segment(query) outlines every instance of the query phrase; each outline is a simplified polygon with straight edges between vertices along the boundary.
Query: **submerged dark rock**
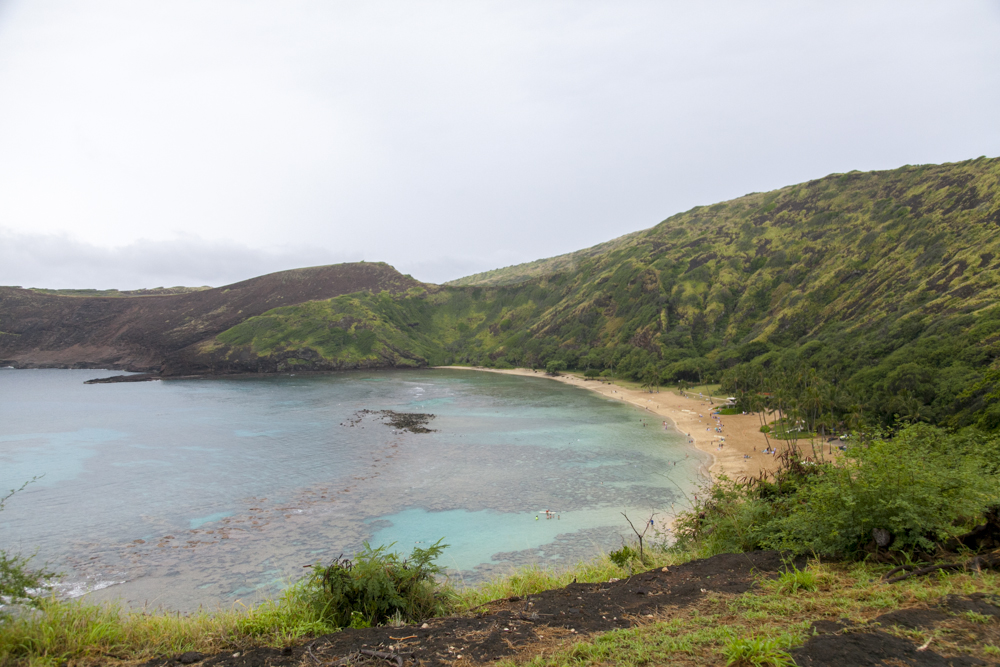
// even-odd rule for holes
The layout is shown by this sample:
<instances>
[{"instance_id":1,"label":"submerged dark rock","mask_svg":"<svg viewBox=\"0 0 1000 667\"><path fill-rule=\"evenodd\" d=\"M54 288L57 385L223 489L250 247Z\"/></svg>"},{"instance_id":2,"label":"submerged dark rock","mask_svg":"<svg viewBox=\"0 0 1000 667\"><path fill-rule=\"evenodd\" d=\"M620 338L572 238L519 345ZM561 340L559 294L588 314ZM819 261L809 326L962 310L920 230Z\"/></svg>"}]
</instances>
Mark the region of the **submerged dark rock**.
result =
<instances>
[{"instance_id":1,"label":"submerged dark rock","mask_svg":"<svg viewBox=\"0 0 1000 667\"><path fill-rule=\"evenodd\" d=\"M161 380L160 374L146 373L145 374L123 375L114 376L103 378L96 378L85 381L84 384L120 383L129 382L140 382Z\"/></svg>"},{"instance_id":2,"label":"submerged dark rock","mask_svg":"<svg viewBox=\"0 0 1000 667\"><path fill-rule=\"evenodd\" d=\"M342 425L352 427L357 426L365 416L371 416L381 420L385 424L397 429L417 433L427 433L436 431L425 426L436 416L432 413L403 413L390 410L374 410L364 409L355 413L352 418Z\"/></svg>"}]
</instances>

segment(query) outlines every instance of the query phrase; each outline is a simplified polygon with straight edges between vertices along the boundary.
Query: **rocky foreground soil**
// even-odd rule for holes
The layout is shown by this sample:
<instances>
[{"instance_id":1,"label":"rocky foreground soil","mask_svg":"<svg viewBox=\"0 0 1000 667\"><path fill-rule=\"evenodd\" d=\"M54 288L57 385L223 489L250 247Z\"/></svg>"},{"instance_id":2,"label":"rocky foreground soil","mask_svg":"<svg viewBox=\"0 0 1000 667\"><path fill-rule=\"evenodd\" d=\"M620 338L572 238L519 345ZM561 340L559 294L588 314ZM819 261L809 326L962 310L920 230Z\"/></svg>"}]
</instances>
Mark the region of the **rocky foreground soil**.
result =
<instances>
[{"instance_id":1,"label":"rocky foreground soil","mask_svg":"<svg viewBox=\"0 0 1000 667\"><path fill-rule=\"evenodd\" d=\"M366 665L406 667L412 665L468 665L488 663L506 657L531 655L544 648L550 653L554 641L586 637L611 630L653 623L665 613L696 607L710 593L739 594L750 590L763 577L776 577L787 568L779 552L770 551L745 554L726 554L673 567L648 571L623 580L596 584L571 584L566 587L527 596L499 600L486 604L474 615L432 619L420 625L343 630L288 649L261 649L210 656L191 653L148 661L148 667L166 667L181 664L231 667ZM947 656L882 630L887 627L930 628L968 611L1000 619L1000 596L975 594L968 596L948 595L934 606L891 611L860 627L820 618L813 625L815 635L791 654L800 667L867 665L960 666L988 664L967 656Z\"/></svg>"}]
</instances>

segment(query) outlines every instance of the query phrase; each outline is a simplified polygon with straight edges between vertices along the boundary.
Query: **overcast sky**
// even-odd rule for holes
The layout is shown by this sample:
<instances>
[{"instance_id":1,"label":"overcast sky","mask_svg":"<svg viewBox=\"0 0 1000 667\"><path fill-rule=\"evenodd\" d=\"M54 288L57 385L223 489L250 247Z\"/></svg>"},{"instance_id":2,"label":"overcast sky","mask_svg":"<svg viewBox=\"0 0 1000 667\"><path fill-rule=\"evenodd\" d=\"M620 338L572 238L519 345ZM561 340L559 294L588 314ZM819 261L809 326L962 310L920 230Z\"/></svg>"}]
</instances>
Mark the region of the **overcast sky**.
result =
<instances>
[{"instance_id":1,"label":"overcast sky","mask_svg":"<svg viewBox=\"0 0 1000 667\"><path fill-rule=\"evenodd\" d=\"M834 173L1000 156L1000 0L955 2L695 2L559 1L350 2L275 0L0 0L0 285L133 288L179 285L220 285L276 270L346 261L385 261L423 281L441 282L479 271L577 250L654 224L677 212Z\"/></svg>"}]
</instances>

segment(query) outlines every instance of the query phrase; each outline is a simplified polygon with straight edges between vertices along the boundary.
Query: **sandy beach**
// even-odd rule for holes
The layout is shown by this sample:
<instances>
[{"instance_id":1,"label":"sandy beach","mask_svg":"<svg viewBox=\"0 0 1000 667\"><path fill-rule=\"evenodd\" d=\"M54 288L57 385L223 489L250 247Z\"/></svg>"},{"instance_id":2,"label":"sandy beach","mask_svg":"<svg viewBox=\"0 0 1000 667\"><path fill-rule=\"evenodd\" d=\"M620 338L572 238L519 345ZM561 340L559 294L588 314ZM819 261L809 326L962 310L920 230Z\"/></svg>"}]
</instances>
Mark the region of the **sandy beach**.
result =
<instances>
[{"instance_id":1,"label":"sandy beach","mask_svg":"<svg viewBox=\"0 0 1000 667\"><path fill-rule=\"evenodd\" d=\"M711 413L715 407L708 399L687 398L669 389L656 390L652 393L623 387L603 379L588 380L567 374L549 376L545 372L526 369L493 369L480 367L448 366L442 368L480 371L551 379L599 393L609 398L631 403L650 413L651 427L667 422L689 438L692 445L714 457L709 472L713 478L723 475L732 478L758 475L763 470L769 470L775 463L774 456L761 453L768 446L765 437L760 431L760 423L756 415L735 415L721 416L718 421L712 418ZM721 422L721 432L715 430Z\"/></svg>"}]
</instances>

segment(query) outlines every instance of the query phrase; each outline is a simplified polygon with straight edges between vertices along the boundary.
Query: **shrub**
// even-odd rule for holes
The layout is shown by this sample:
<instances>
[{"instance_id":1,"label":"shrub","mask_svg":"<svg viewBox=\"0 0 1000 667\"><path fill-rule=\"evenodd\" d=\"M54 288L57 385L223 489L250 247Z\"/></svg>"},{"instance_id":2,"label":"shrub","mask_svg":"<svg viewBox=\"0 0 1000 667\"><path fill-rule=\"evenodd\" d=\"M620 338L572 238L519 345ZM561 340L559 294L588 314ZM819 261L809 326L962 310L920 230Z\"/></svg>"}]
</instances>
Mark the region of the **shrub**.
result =
<instances>
[{"instance_id":1,"label":"shrub","mask_svg":"<svg viewBox=\"0 0 1000 667\"><path fill-rule=\"evenodd\" d=\"M32 556L26 557L0 549L0 619L5 615L2 605L4 600L12 602L35 604L39 601L40 597L46 583L58 575L44 568L33 569L28 566ZM37 479L37 477L25 482L19 489L13 489L6 495L0 498L0 511L2 511L6 502L15 494Z\"/></svg>"},{"instance_id":2,"label":"shrub","mask_svg":"<svg viewBox=\"0 0 1000 667\"><path fill-rule=\"evenodd\" d=\"M647 555L643 554L641 558L639 551L624 543L621 549L609 553L610 560L620 568L628 568L633 561L647 564L653 560Z\"/></svg>"},{"instance_id":3,"label":"shrub","mask_svg":"<svg viewBox=\"0 0 1000 667\"><path fill-rule=\"evenodd\" d=\"M408 621L417 621L443 612L451 594L440 587L433 578L441 571L433 562L446 547L440 541L425 549L415 547L409 558L404 559L397 553L387 551L392 545L373 548L367 543L354 560L339 559L328 566L314 565L312 574L303 581L297 594L313 609L318 619L340 627L364 627L365 622L370 625L384 624L394 617Z\"/></svg>"},{"instance_id":4,"label":"shrub","mask_svg":"<svg viewBox=\"0 0 1000 667\"><path fill-rule=\"evenodd\" d=\"M546 370L547 374L555 376L561 372L567 370L567 363L564 361L555 360L549 361L546 365Z\"/></svg>"},{"instance_id":5,"label":"shrub","mask_svg":"<svg viewBox=\"0 0 1000 667\"><path fill-rule=\"evenodd\" d=\"M695 503L690 511L679 514L674 523L675 545L677 551L690 551L700 557L708 557L721 553L736 553L761 549L765 543L768 527L775 514L774 502L762 497L754 481L730 479L721 474L716 482L702 492L702 499Z\"/></svg>"},{"instance_id":6,"label":"shrub","mask_svg":"<svg viewBox=\"0 0 1000 667\"><path fill-rule=\"evenodd\" d=\"M720 477L688 511L680 514L675 522L676 548L690 550L701 556L769 548L831 556L862 555L873 541L873 531L890 535L889 551L931 551L939 543L968 530L990 507L1000 503L1000 464L996 439L971 430L954 434L920 423L901 430L893 437L881 437L864 444L854 444L837 464L804 461L794 446L782 455L773 477L735 481Z\"/></svg>"},{"instance_id":7,"label":"shrub","mask_svg":"<svg viewBox=\"0 0 1000 667\"><path fill-rule=\"evenodd\" d=\"M953 450L951 439L942 431L926 425L914 425L904 429L891 439L877 439L864 446L851 447L837 466L822 466L822 471L798 490L796 502L789 505L789 514L776 523L776 537L770 541L772 546L787 548L798 553L812 552L830 555L849 555L859 552L871 541L874 529L886 530L893 537L889 549L932 551L938 542L965 532L967 522L979 516L1000 497L1000 480L988 471L980 456Z\"/></svg>"}]
</instances>

